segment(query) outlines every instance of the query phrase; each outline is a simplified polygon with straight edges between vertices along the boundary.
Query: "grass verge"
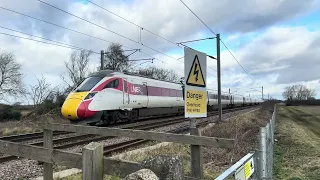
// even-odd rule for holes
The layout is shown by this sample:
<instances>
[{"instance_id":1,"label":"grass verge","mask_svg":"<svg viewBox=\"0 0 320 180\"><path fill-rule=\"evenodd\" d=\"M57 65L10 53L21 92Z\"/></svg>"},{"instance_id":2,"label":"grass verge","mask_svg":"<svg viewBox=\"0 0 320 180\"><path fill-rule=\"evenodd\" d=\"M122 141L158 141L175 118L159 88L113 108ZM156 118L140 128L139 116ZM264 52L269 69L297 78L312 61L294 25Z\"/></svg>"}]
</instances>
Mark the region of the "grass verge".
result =
<instances>
[{"instance_id":1,"label":"grass verge","mask_svg":"<svg viewBox=\"0 0 320 180\"><path fill-rule=\"evenodd\" d=\"M12 128L4 128L0 130L0 135L5 136L7 136L19 134L30 133L38 131L40 131L40 129L28 127L16 127Z\"/></svg>"},{"instance_id":2,"label":"grass verge","mask_svg":"<svg viewBox=\"0 0 320 180\"><path fill-rule=\"evenodd\" d=\"M236 145L234 149L225 149L219 148L203 147L204 175L204 179L211 180L217 177L221 173L243 157L244 155L257 148L258 144L259 127L264 126L271 116L273 106L266 107L263 107L256 111L239 115L238 116L230 117L228 122L217 124L210 128L202 132L202 136L207 136L236 139ZM124 156L121 159L138 162L142 162L146 157L157 155L178 155L183 158L184 170L187 176L190 172L190 150L189 145L175 143L155 149L150 151ZM61 180L81 180L81 173L76 175L70 176ZM104 179L113 180L117 179L117 177L105 176Z\"/></svg>"},{"instance_id":3,"label":"grass verge","mask_svg":"<svg viewBox=\"0 0 320 180\"><path fill-rule=\"evenodd\" d=\"M310 111L306 111L306 107L295 107L279 106L276 123L276 132L275 137L276 139L274 151L274 179L300 179L313 180L320 179L320 119L315 115L311 113L314 107Z\"/></svg>"},{"instance_id":4,"label":"grass verge","mask_svg":"<svg viewBox=\"0 0 320 180\"><path fill-rule=\"evenodd\" d=\"M237 116L231 117L229 121L219 124L217 124L210 128L202 132L202 136L206 136L236 139L236 145L234 149L225 149L219 148L203 147L204 175L204 179L214 179L221 173L243 157L245 155L251 151L256 149L258 144L258 139L259 127L265 126L272 113L268 107L263 107L256 111L239 115ZM121 159L132 161L142 162L146 157L157 155L180 155L183 159L184 169L187 176L190 172L190 149L188 145L173 143L171 145L163 147L150 151L138 154L125 156Z\"/></svg>"}]
</instances>

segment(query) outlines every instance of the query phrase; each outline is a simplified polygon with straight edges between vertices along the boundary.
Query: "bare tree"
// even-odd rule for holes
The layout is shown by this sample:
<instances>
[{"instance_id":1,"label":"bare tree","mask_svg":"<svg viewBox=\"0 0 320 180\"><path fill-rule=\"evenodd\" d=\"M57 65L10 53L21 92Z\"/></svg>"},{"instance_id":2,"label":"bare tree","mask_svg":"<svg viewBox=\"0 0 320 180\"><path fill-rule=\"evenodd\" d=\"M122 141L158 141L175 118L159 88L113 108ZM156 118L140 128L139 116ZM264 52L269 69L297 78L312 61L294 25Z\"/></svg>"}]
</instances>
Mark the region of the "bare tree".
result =
<instances>
[{"instance_id":1,"label":"bare tree","mask_svg":"<svg viewBox=\"0 0 320 180\"><path fill-rule=\"evenodd\" d=\"M105 66L104 69L109 69L122 72L122 71L126 70L130 67L131 63L130 63L128 58L127 55L125 55L121 45L117 43L112 43L108 48L106 52L105 61L107 62L104 62Z\"/></svg>"},{"instance_id":2,"label":"bare tree","mask_svg":"<svg viewBox=\"0 0 320 180\"><path fill-rule=\"evenodd\" d=\"M285 99L290 101L295 100L306 100L310 99L316 95L315 90L313 89L308 89L306 86L298 84L299 85L288 86L286 87L284 92L282 94L284 98Z\"/></svg>"},{"instance_id":3,"label":"bare tree","mask_svg":"<svg viewBox=\"0 0 320 180\"><path fill-rule=\"evenodd\" d=\"M24 87L22 81L21 65L15 61L14 55L12 53L2 52L0 54L0 100L4 100L8 98L5 98L9 96L14 96L21 95L24 91Z\"/></svg>"},{"instance_id":4,"label":"bare tree","mask_svg":"<svg viewBox=\"0 0 320 180\"><path fill-rule=\"evenodd\" d=\"M34 105L36 106L41 104L46 100L52 98L55 92L55 88L52 88L48 82L47 82L46 78L42 76L41 78L36 78L37 80L37 84L34 85L30 85L29 91L28 93L29 97Z\"/></svg>"},{"instance_id":5,"label":"bare tree","mask_svg":"<svg viewBox=\"0 0 320 180\"><path fill-rule=\"evenodd\" d=\"M138 74L153 78L160 80L170 81L174 82L178 82L180 80L178 76L173 70L169 70L160 68L152 67L148 67L150 68L142 68L138 70Z\"/></svg>"},{"instance_id":6,"label":"bare tree","mask_svg":"<svg viewBox=\"0 0 320 180\"><path fill-rule=\"evenodd\" d=\"M75 51L73 52L70 57L69 62L65 62L65 66L67 69L68 73L67 78L68 76L69 81L71 81L71 84L68 82L64 76L61 76L62 80L69 86L68 89L72 89L73 88L77 85L84 80L88 73L88 69L90 58L93 52L92 51L84 50L79 51L81 52Z\"/></svg>"}]
</instances>

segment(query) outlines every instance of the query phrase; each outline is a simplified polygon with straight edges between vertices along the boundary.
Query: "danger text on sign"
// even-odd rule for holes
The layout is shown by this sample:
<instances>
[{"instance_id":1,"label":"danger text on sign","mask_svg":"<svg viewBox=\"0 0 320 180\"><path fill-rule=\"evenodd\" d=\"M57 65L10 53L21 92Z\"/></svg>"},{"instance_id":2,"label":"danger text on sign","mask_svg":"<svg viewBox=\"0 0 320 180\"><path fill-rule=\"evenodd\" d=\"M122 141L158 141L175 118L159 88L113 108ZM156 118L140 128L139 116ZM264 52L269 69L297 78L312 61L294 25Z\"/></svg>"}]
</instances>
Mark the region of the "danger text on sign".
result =
<instances>
[{"instance_id":1,"label":"danger text on sign","mask_svg":"<svg viewBox=\"0 0 320 180\"><path fill-rule=\"evenodd\" d=\"M206 113L207 109L206 102L206 93L202 91L187 90L186 101L186 111L190 114L201 114Z\"/></svg>"}]
</instances>

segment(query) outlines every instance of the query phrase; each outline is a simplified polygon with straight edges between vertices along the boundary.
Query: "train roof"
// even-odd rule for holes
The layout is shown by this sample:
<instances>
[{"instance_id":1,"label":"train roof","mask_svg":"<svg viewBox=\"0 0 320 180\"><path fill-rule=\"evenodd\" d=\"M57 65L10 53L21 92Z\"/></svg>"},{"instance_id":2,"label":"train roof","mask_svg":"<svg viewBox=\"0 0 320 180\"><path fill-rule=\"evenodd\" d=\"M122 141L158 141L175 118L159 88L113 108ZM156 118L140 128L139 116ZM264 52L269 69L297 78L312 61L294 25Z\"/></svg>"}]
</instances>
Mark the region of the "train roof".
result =
<instances>
[{"instance_id":1,"label":"train roof","mask_svg":"<svg viewBox=\"0 0 320 180\"><path fill-rule=\"evenodd\" d=\"M98 77L96 76L101 77L103 77L117 75L128 75L133 76L146 78L160 81L171 83L177 84L181 84L182 83L171 81L161 80L147 76L141 75L137 73L123 72L121 72L113 70L108 69L106 70L100 70L96 72L90 74L89 77L93 77L91 76Z\"/></svg>"},{"instance_id":2,"label":"train roof","mask_svg":"<svg viewBox=\"0 0 320 180\"><path fill-rule=\"evenodd\" d=\"M89 73L89 77L98 77L96 76L101 77L112 76L118 71L110 70L106 69L108 70L102 70L95 72L94 72L90 74Z\"/></svg>"}]
</instances>

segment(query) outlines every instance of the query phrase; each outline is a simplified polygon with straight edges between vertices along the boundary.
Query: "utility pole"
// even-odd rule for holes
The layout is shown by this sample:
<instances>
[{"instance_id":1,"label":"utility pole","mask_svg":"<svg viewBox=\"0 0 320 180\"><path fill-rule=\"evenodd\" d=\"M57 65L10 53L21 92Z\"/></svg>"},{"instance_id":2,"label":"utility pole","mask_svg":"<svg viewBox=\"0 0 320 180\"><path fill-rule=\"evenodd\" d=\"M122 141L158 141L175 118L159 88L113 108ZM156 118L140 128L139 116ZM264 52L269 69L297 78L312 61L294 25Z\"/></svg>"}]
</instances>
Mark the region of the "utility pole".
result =
<instances>
[{"instance_id":1,"label":"utility pole","mask_svg":"<svg viewBox=\"0 0 320 180\"><path fill-rule=\"evenodd\" d=\"M263 85L262 87L262 101L264 97L263 96L264 96L263 93Z\"/></svg>"},{"instance_id":2,"label":"utility pole","mask_svg":"<svg viewBox=\"0 0 320 180\"><path fill-rule=\"evenodd\" d=\"M100 64L101 62L100 69L101 70L105 69L104 68L104 52L105 51L101 50L101 60Z\"/></svg>"},{"instance_id":3,"label":"utility pole","mask_svg":"<svg viewBox=\"0 0 320 180\"><path fill-rule=\"evenodd\" d=\"M269 97L269 92L268 95L268 100L270 100Z\"/></svg>"},{"instance_id":4,"label":"utility pole","mask_svg":"<svg viewBox=\"0 0 320 180\"><path fill-rule=\"evenodd\" d=\"M221 118L222 114L221 97L221 74L220 70L221 72L220 65L220 34L217 34L216 37L217 43L216 41L217 45L217 73L218 89L218 112L219 116L218 120L219 124L222 120Z\"/></svg>"}]
</instances>

